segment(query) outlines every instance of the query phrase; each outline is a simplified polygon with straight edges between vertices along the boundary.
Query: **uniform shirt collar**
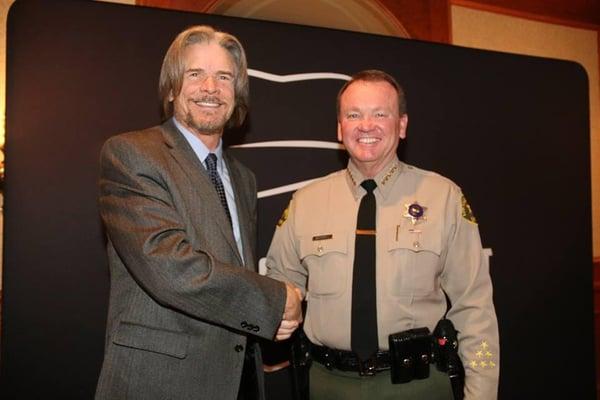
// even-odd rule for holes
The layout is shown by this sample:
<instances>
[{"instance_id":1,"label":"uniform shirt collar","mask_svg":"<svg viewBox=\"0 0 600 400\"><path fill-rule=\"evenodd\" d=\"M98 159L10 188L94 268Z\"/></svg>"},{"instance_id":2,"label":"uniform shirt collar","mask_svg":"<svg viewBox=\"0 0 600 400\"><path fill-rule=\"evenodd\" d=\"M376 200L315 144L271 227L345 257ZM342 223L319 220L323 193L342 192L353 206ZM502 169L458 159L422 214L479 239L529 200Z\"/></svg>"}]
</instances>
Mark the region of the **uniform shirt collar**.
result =
<instances>
[{"instance_id":1,"label":"uniform shirt collar","mask_svg":"<svg viewBox=\"0 0 600 400\"><path fill-rule=\"evenodd\" d=\"M377 175L373 178L377 184L376 192L379 192L384 199L388 196L391 191L394 184L404 167L404 164L395 156ZM365 191L360 185L363 180L367 179L358 169L352 160L350 158L347 168L346 180L355 198L359 199L364 195Z\"/></svg>"},{"instance_id":2,"label":"uniform shirt collar","mask_svg":"<svg viewBox=\"0 0 600 400\"><path fill-rule=\"evenodd\" d=\"M197 156L204 166L206 167L205 160L209 153L214 153L217 157L217 169L220 175L223 173L223 150L222 139L219 140L219 143L216 149L211 152L202 141L195 135L191 131L186 128L173 117L173 122L177 128L183 135L192 148L194 152Z\"/></svg>"}]
</instances>

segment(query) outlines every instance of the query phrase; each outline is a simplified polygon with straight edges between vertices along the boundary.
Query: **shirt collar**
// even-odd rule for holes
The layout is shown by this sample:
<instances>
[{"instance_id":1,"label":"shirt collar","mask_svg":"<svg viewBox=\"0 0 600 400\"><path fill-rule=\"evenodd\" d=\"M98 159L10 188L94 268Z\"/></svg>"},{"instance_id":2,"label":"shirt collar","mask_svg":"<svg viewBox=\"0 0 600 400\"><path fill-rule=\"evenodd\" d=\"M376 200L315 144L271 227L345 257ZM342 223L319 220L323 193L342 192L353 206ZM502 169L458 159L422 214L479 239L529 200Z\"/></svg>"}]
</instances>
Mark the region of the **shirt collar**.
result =
<instances>
[{"instance_id":1,"label":"shirt collar","mask_svg":"<svg viewBox=\"0 0 600 400\"><path fill-rule=\"evenodd\" d=\"M217 157L217 169L220 174L223 170L223 152L222 139L219 140L219 143L216 149L212 151L209 150L204 143L189 130L180 123L173 116L173 121L178 130L182 133L185 138L190 145L200 161L205 165L205 160L209 153L214 153Z\"/></svg>"},{"instance_id":2,"label":"shirt collar","mask_svg":"<svg viewBox=\"0 0 600 400\"><path fill-rule=\"evenodd\" d=\"M388 196L391 191L394 184L404 167L404 164L396 157L395 157L373 178L377 184L377 189L384 199ZM355 198L360 199L363 195L365 191L360 185L364 179L368 179L359 170L350 158L347 168L346 180Z\"/></svg>"}]
</instances>

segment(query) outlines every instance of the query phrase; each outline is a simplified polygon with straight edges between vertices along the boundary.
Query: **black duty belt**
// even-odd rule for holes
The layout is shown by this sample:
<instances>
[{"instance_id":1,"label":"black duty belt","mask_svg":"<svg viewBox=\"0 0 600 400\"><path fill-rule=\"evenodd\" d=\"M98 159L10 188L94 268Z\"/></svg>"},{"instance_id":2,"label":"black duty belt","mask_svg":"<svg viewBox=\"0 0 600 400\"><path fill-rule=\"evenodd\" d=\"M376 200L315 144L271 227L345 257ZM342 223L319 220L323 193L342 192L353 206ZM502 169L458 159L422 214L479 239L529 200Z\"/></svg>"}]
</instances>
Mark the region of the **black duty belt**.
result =
<instances>
[{"instance_id":1,"label":"black duty belt","mask_svg":"<svg viewBox=\"0 0 600 400\"><path fill-rule=\"evenodd\" d=\"M370 376L378 372L391 369L391 364L390 353L387 351L379 351L370 358L364 361L359 359L356 353L350 351L338 350L322 346L311 344L311 354L313 359L329 369L336 369L349 372L357 372L362 376Z\"/></svg>"}]
</instances>

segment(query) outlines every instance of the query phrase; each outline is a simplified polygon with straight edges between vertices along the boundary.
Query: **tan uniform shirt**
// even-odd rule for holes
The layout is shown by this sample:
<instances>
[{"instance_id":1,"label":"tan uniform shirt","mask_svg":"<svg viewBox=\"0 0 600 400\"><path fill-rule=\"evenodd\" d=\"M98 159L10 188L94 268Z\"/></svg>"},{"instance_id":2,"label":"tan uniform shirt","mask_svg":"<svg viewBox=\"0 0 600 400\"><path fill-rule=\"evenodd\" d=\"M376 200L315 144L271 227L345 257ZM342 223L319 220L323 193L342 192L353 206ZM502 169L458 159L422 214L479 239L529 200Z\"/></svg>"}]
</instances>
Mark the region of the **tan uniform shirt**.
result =
<instances>
[{"instance_id":1,"label":"tan uniform shirt","mask_svg":"<svg viewBox=\"0 0 600 400\"><path fill-rule=\"evenodd\" d=\"M497 322L492 300L492 288L487 257L483 254L478 228L458 187L445 177L404 164L395 158L376 178L377 187L374 193L377 201L376 254L377 319L380 349L388 350L388 334L420 327L428 327L431 331L446 312L445 290L453 304L447 315L459 332L459 353L466 369L465 399L496 399L497 393L499 362L499 343ZM349 161L348 168L331 174L297 191L279 223L267 256L268 275L279 280L290 281L302 289L307 301L307 311L304 330L313 343L337 349L350 350L352 285L355 233L358 208L365 191L360 185L364 178L353 163ZM414 218L408 212L408 205L419 204L424 212L422 217Z\"/></svg>"}]
</instances>

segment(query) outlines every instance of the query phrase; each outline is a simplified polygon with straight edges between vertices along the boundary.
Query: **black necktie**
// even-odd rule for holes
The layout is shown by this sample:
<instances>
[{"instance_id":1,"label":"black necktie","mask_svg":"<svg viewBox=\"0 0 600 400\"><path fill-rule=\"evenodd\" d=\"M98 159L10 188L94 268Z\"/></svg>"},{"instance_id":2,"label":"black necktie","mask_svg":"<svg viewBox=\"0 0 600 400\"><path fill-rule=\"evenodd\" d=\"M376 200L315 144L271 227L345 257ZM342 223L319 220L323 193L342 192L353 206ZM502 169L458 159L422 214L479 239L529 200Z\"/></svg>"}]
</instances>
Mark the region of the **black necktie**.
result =
<instances>
[{"instance_id":1,"label":"black necktie","mask_svg":"<svg viewBox=\"0 0 600 400\"><path fill-rule=\"evenodd\" d=\"M214 186L217 192L219 198L226 214L231 225L232 221L228 206L224 188L221 180L219 175L217 171L217 156L213 153L209 153L205 160L205 162L210 179Z\"/></svg>"},{"instance_id":2,"label":"black necktie","mask_svg":"<svg viewBox=\"0 0 600 400\"><path fill-rule=\"evenodd\" d=\"M376 200L373 192L377 185L373 179L362 181L361 186L368 192L361 200L357 220L355 247L355 254L353 270L351 329L351 347L361 360L365 361L371 357L378 349L377 313L376 298L376 238L375 234L376 224Z\"/></svg>"}]
</instances>

